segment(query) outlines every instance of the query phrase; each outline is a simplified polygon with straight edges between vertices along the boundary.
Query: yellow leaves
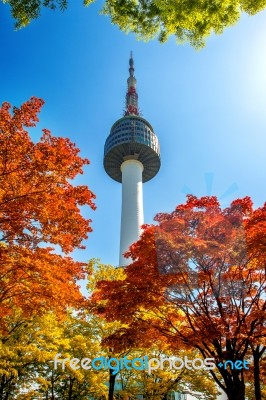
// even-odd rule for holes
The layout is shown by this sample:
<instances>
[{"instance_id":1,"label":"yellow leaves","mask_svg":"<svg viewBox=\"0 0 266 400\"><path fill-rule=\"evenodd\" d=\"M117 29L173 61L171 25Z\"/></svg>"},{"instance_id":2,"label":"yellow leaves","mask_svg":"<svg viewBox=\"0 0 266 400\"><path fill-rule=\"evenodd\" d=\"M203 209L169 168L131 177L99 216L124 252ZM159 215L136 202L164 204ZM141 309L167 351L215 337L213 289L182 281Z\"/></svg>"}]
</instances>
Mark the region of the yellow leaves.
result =
<instances>
[{"instance_id":1,"label":"yellow leaves","mask_svg":"<svg viewBox=\"0 0 266 400\"><path fill-rule=\"evenodd\" d=\"M124 268L116 268L110 265L101 264L99 259L91 259L88 263L87 267L87 271L89 275L89 277L87 287L88 290L91 291L95 290L97 283L101 281L124 281L126 277L126 274Z\"/></svg>"},{"instance_id":2,"label":"yellow leaves","mask_svg":"<svg viewBox=\"0 0 266 400\"><path fill-rule=\"evenodd\" d=\"M65 395L61 394L60 390L70 378L73 386L73 390L79 393L82 386L84 386L84 396L96 392L102 395L106 394L107 388L103 383L108 377L108 371L98 372L83 369L75 370L71 368L69 361L65 363L65 371L60 367L54 369L54 359L57 354L61 354L60 358L77 358L81 359L85 357L96 358L101 351L98 338L94 336L95 331L93 323L89 323L78 318L70 315L63 321L57 319L55 315L51 312L40 316L35 316L23 321L21 312L17 308L9 320L10 325L9 336L2 337L2 342L0 339L0 374L4 377L10 377L13 386L15 382L22 389L20 379L27 384L26 388L30 399L35 397L30 397L30 393L36 396L46 391L50 392L52 385L58 393L59 398L64 398ZM33 387L39 387L35 394L31 391ZM13 394L11 385L9 396ZM79 397L81 399L88 397Z\"/></svg>"},{"instance_id":3,"label":"yellow leaves","mask_svg":"<svg viewBox=\"0 0 266 400\"><path fill-rule=\"evenodd\" d=\"M83 0L83 3L86 7L92 4L95 0Z\"/></svg>"},{"instance_id":4,"label":"yellow leaves","mask_svg":"<svg viewBox=\"0 0 266 400\"><path fill-rule=\"evenodd\" d=\"M45 377L39 376L37 377L36 378L36 383L41 386L45 389L48 389L50 385L50 382L48 381L47 380Z\"/></svg>"}]
</instances>

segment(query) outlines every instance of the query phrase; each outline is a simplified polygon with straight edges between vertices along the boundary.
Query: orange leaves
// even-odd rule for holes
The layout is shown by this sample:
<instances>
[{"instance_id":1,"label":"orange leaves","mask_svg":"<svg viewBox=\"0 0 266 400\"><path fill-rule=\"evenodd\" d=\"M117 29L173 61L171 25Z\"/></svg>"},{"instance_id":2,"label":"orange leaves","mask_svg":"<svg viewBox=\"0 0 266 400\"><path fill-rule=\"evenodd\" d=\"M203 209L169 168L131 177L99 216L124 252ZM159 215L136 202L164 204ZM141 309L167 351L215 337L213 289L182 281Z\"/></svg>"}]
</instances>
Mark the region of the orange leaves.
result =
<instances>
[{"instance_id":1,"label":"orange leaves","mask_svg":"<svg viewBox=\"0 0 266 400\"><path fill-rule=\"evenodd\" d=\"M69 139L53 137L48 129L44 129L40 142L34 144L25 128L37 126L38 116L44 101L33 97L19 108L13 108L13 114L10 113L10 105L5 102L0 110L0 272L0 314L4 330L5 316L9 314L14 306L20 307L25 315L42 312L48 308L61 312L69 305L74 305L83 300L75 281L84 277L82 263L76 262L69 257L53 254L51 247L44 248L45 243L59 245L65 254L77 248L83 248L82 242L91 230L90 219L83 218L79 206L88 206L95 210L94 200L95 196L87 186L74 186L70 181L83 171L83 166L89 164L89 160L80 157L78 148Z\"/></svg>"},{"instance_id":2,"label":"orange leaves","mask_svg":"<svg viewBox=\"0 0 266 400\"><path fill-rule=\"evenodd\" d=\"M42 242L47 242L60 245L63 251L71 251L76 247L81 247L81 241L87 237L87 232L91 231L90 220L85 220L80 213L79 206L86 205L95 210L93 200L96 196L85 186L74 186L68 182L82 172L83 166L90 162L86 159L82 159L79 155L79 149L69 139L53 137L49 131L45 129L42 137L39 143L34 144L26 131L22 130L22 126L34 126L38 120L37 115L43 103L41 99L32 98L19 108L15 108L13 116L9 114L9 105L5 103L0 114L0 181L1 185L0 198L0 230L3 234L1 239L11 244L16 242L28 247L33 247Z\"/></svg>"},{"instance_id":3,"label":"orange leaves","mask_svg":"<svg viewBox=\"0 0 266 400\"><path fill-rule=\"evenodd\" d=\"M9 112L11 106L8 102L3 103L2 107L0 110L0 128L3 129L6 135L14 133L17 131L22 132L23 130L23 126L27 127L31 127L36 126L36 122L39 122L37 115L40 111L44 103L44 101L33 96L29 101L25 102L20 108L13 107L13 117Z\"/></svg>"},{"instance_id":4,"label":"orange leaves","mask_svg":"<svg viewBox=\"0 0 266 400\"><path fill-rule=\"evenodd\" d=\"M253 203L249 196L244 197L246 198L241 199L237 199L232 202L231 207L235 207L239 209L240 211L246 215L250 215L251 214L253 210L252 205L253 207Z\"/></svg>"},{"instance_id":5,"label":"orange leaves","mask_svg":"<svg viewBox=\"0 0 266 400\"><path fill-rule=\"evenodd\" d=\"M264 206L254 211L250 218L246 222L245 227L246 225L246 230L248 234L248 249L250 254L257 258L261 260L260 262L265 265L266 259L266 202Z\"/></svg>"},{"instance_id":6,"label":"orange leaves","mask_svg":"<svg viewBox=\"0 0 266 400\"><path fill-rule=\"evenodd\" d=\"M59 313L63 313L67 306L78 306L82 300L82 297L78 290L75 283L77 279L84 278L83 263L75 262L69 257L60 256L52 253L51 249L39 248L33 250L16 246L1 246L0 251L0 307L1 321L0 328L4 330L5 322L5 316L15 307L22 309L25 317L43 313L50 309L54 309Z\"/></svg>"},{"instance_id":7,"label":"orange leaves","mask_svg":"<svg viewBox=\"0 0 266 400\"><path fill-rule=\"evenodd\" d=\"M220 208L219 207L220 205L218 200L217 197L213 196L208 196L200 198L195 197L197 196L191 195L187 195L187 202L184 204L180 205L176 207L176 211L184 210L189 209L193 210L194 209L206 209L212 207Z\"/></svg>"},{"instance_id":8,"label":"orange leaves","mask_svg":"<svg viewBox=\"0 0 266 400\"><path fill-rule=\"evenodd\" d=\"M188 196L187 203L178 206L172 214L163 213L156 216L157 226L145 226L140 240L131 247L128 254L133 260L132 264L125 268L127 276L123 282L103 282L98 284L97 301L102 301L104 314L109 319L116 318L130 325L127 331L123 331L123 340L130 340L131 335L137 336L134 332L136 326L141 330L153 329L157 338L162 337L172 346L174 341L182 341L185 345L200 348L209 355L223 351L226 341L235 341L233 356L244 347L249 348L247 342L265 335L265 313L263 320L262 311L266 301L263 295L266 286L265 265L262 260L266 234L265 215L266 207L253 211L251 198L237 199L227 208L222 210L217 199L213 197L206 197L199 199L194 196ZM214 344L219 339L220 345Z\"/></svg>"},{"instance_id":9,"label":"orange leaves","mask_svg":"<svg viewBox=\"0 0 266 400\"><path fill-rule=\"evenodd\" d=\"M37 115L40 111L44 103L44 101L35 97L33 97L28 101L27 101L19 108L14 107L13 112L13 116L12 121L14 125L15 125L17 129L22 129L22 126L30 127L34 127L39 120L37 116Z\"/></svg>"},{"instance_id":10,"label":"orange leaves","mask_svg":"<svg viewBox=\"0 0 266 400\"><path fill-rule=\"evenodd\" d=\"M131 246L128 255L134 261L125 268L126 276L124 280L110 282L106 279L98 284L92 298L98 312L110 321L117 320L127 325L105 339L105 343L119 349L125 349L134 346L149 347L155 344L161 348L196 349L205 357L214 358L217 365L228 360L255 360L253 348L262 349L257 358L260 358L265 350L265 300L266 278L265 272L266 250L266 206L253 211L251 198L237 199L227 208L222 210L216 198L198 198L189 195L186 204L179 205L173 213L158 214L155 218L159 225L146 225L140 240ZM210 373L225 391L229 399L235 400L240 387L244 386L244 379L251 379L245 371L218 367ZM259 386L259 365L254 379ZM261 366L261 377L266 367Z\"/></svg>"}]
</instances>

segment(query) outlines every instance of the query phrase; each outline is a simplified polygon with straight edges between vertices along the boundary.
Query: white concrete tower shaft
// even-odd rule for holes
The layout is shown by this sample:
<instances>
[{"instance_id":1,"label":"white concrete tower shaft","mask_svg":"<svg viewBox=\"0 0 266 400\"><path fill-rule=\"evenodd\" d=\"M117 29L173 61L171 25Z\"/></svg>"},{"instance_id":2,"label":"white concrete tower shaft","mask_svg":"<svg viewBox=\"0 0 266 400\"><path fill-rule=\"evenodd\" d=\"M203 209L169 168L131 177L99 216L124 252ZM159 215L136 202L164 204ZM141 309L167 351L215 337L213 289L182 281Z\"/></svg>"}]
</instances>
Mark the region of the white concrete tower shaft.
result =
<instances>
[{"instance_id":1,"label":"white concrete tower shaft","mask_svg":"<svg viewBox=\"0 0 266 400\"><path fill-rule=\"evenodd\" d=\"M143 203L143 186L142 179L143 165L139 160L125 160L121 165L122 179L122 203L121 220L120 243L120 247L119 266L125 266L131 263L131 258L126 258L122 255L128 250L129 246L139 239L141 232L141 226L144 222Z\"/></svg>"}]
</instances>

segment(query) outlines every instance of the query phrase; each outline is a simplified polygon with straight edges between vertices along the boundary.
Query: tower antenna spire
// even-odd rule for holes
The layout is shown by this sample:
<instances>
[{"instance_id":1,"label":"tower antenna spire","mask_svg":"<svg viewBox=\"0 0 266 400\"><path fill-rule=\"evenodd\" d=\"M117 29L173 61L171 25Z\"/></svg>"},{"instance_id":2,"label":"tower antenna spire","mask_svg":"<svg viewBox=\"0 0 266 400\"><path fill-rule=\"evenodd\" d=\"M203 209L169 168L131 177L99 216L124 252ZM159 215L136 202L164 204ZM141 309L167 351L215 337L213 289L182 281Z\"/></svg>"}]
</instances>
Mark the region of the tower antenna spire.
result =
<instances>
[{"instance_id":1,"label":"tower antenna spire","mask_svg":"<svg viewBox=\"0 0 266 400\"><path fill-rule=\"evenodd\" d=\"M129 65L129 77L127 80L127 84L128 86L126 96L126 109L124 113L124 116L131 115L139 115L138 102L138 95L136 91L136 80L134 74L135 69L134 68L134 64L133 53L131 50L130 54Z\"/></svg>"}]
</instances>

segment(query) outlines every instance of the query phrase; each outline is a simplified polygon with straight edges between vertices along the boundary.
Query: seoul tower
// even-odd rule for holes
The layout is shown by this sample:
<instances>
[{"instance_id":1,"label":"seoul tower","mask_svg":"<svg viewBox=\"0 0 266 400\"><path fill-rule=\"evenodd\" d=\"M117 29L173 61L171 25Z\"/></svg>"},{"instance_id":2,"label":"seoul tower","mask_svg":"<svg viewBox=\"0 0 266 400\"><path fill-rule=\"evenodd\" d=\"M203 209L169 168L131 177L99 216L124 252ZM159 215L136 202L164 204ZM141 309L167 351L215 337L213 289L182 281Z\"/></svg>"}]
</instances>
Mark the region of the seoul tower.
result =
<instances>
[{"instance_id":1,"label":"seoul tower","mask_svg":"<svg viewBox=\"0 0 266 400\"><path fill-rule=\"evenodd\" d=\"M150 180L156 175L160 168L160 149L158 139L150 123L139 115L138 98L136 90L136 79L134 75L134 62L132 52L131 53L129 63L129 76L127 80L126 107L125 106L124 116L114 123L106 140L104 150L104 166L105 170L110 177L116 181L122 183L122 204L121 221L119 266L127 266L131 260L124 258L123 254L127 251L130 245L139 239L141 232L141 226L144 222L143 209L143 195L142 184Z\"/></svg>"}]
</instances>

